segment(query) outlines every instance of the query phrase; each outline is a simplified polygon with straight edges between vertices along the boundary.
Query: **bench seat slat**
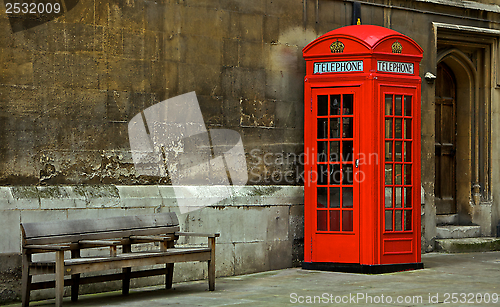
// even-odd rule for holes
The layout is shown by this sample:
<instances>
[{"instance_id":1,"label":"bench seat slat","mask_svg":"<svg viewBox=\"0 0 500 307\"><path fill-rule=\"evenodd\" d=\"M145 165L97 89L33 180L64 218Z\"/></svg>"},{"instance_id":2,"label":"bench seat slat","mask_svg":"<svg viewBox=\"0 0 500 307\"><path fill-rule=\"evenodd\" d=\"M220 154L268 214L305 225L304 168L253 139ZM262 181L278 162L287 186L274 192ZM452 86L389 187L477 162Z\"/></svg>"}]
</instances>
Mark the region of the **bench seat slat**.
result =
<instances>
[{"instance_id":1,"label":"bench seat slat","mask_svg":"<svg viewBox=\"0 0 500 307\"><path fill-rule=\"evenodd\" d=\"M110 262L117 261L125 259L139 259L151 257L157 257L167 255L186 254L191 253L210 252L210 248L174 248L164 252L160 251L136 252L119 254L114 257L99 257L85 258L81 258L65 259L65 266L77 264L89 263L100 262Z\"/></svg>"},{"instance_id":2,"label":"bench seat slat","mask_svg":"<svg viewBox=\"0 0 500 307\"><path fill-rule=\"evenodd\" d=\"M165 263L165 260L172 258L172 263L177 262L202 261L206 261L210 259L210 248L200 248L174 248L167 251L135 252L122 254L112 257L92 257L64 259L65 275L97 271L127 267L152 265ZM41 261L32 263L29 267L33 268L32 275L51 274L55 272L55 261Z\"/></svg>"},{"instance_id":3,"label":"bench seat slat","mask_svg":"<svg viewBox=\"0 0 500 307\"><path fill-rule=\"evenodd\" d=\"M190 252L182 251L162 253L150 254L143 255L142 257L135 256L123 257L123 254L119 256L105 259L104 261L78 262L68 263L65 267L65 275L75 274L89 272L124 268L129 267L154 265L168 263L199 261L206 261L210 260L211 253L209 249L200 249Z\"/></svg>"},{"instance_id":4,"label":"bench seat slat","mask_svg":"<svg viewBox=\"0 0 500 307\"><path fill-rule=\"evenodd\" d=\"M119 261L125 259L139 259L153 257L157 257L169 255L188 254L193 253L197 253L210 252L210 248L201 247L199 248L173 248L166 251L159 251L137 252L119 254L113 257L87 257L67 259L64 260L64 265L67 266L78 264L86 264L98 262L108 262ZM32 267L51 267L55 266L55 261L38 261L31 264Z\"/></svg>"}]
</instances>

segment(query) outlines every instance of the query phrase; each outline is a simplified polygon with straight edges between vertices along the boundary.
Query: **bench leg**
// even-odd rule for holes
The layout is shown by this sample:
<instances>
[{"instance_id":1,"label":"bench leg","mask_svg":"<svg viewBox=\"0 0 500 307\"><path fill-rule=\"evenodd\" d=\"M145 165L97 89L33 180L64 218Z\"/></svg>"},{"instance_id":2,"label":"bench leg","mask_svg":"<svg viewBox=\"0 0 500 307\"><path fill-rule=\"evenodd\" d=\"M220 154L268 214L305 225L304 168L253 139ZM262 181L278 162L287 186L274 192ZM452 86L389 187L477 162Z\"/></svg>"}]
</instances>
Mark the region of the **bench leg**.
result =
<instances>
[{"instance_id":1,"label":"bench leg","mask_svg":"<svg viewBox=\"0 0 500 307\"><path fill-rule=\"evenodd\" d=\"M30 291L32 276L30 275L30 271L29 267L31 260L31 254L26 252L23 252L22 259L22 306L24 307L28 307L29 305L30 295Z\"/></svg>"},{"instance_id":2,"label":"bench leg","mask_svg":"<svg viewBox=\"0 0 500 307\"><path fill-rule=\"evenodd\" d=\"M129 294L130 284L131 268L129 267L127 268L123 268L122 271L123 275L122 286L122 294L125 295Z\"/></svg>"},{"instance_id":3,"label":"bench leg","mask_svg":"<svg viewBox=\"0 0 500 307\"><path fill-rule=\"evenodd\" d=\"M73 274L71 277L72 281L71 292L71 300L72 302L76 302L78 299L79 288L80 278L80 274ZM78 249L76 250L72 250L71 253L71 257L74 258L80 258L80 250Z\"/></svg>"},{"instance_id":4,"label":"bench leg","mask_svg":"<svg viewBox=\"0 0 500 307\"><path fill-rule=\"evenodd\" d=\"M165 285L166 289L171 289L172 287L173 277L174 263L167 263L166 266L167 271L165 281Z\"/></svg>"},{"instance_id":5,"label":"bench leg","mask_svg":"<svg viewBox=\"0 0 500 307\"><path fill-rule=\"evenodd\" d=\"M77 302L78 300L79 288L80 278L80 274L73 274L71 277L72 281L71 292L71 301L73 302Z\"/></svg>"},{"instance_id":6,"label":"bench leg","mask_svg":"<svg viewBox=\"0 0 500 307\"><path fill-rule=\"evenodd\" d=\"M55 278L55 306L57 307L61 307L63 302L64 286L64 251L56 251L56 255Z\"/></svg>"},{"instance_id":7,"label":"bench leg","mask_svg":"<svg viewBox=\"0 0 500 307\"><path fill-rule=\"evenodd\" d=\"M167 272L165 278L165 287L166 289L170 289L172 288L173 276L174 263L167 263L166 266ZM161 243L160 248L161 246L161 251L167 251L169 247L170 248L174 248L174 242L172 241L166 241Z\"/></svg>"},{"instance_id":8,"label":"bench leg","mask_svg":"<svg viewBox=\"0 0 500 307\"><path fill-rule=\"evenodd\" d=\"M211 256L209 261L208 262L208 270L209 286L209 290L214 292L215 288L215 238L209 238L208 240L208 244L211 250Z\"/></svg>"},{"instance_id":9,"label":"bench leg","mask_svg":"<svg viewBox=\"0 0 500 307\"><path fill-rule=\"evenodd\" d=\"M122 284L122 294L125 295L129 294L130 284L131 268L129 267L127 268L123 268L122 271L123 275ZM123 253L130 253L131 251L131 245L129 244L124 244L123 247Z\"/></svg>"}]
</instances>

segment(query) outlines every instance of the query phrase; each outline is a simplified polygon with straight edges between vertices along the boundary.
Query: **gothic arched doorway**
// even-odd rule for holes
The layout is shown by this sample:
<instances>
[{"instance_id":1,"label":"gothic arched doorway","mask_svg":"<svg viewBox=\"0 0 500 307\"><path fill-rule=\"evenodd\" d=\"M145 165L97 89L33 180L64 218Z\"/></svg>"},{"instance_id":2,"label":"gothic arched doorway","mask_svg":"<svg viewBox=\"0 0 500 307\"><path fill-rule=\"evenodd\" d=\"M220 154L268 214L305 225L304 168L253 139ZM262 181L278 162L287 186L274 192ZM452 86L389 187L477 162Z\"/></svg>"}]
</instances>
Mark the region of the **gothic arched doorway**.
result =
<instances>
[{"instance_id":1,"label":"gothic arched doorway","mask_svg":"<svg viewBox=\"0 0 500 307\"><path fill-rule=\"evenodd\" d=\"M454 75L450 68L444 62L437 65L437 72L435 102L435 170L436 174L435 183L435 199L437 214L452 214L456 213L456 151L457 146L456 142L457 128L456 103L456 83Z\"/></svg>"}]
</instances>

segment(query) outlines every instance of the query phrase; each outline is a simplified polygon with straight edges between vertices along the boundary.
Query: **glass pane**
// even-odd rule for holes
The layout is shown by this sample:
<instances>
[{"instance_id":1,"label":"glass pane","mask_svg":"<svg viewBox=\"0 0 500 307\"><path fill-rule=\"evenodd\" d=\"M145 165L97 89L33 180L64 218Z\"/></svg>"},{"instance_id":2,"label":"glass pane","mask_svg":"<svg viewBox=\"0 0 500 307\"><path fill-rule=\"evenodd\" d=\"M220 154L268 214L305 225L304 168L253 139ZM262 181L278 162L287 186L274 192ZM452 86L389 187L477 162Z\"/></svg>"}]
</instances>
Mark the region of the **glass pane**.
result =
<instances>
[{"instance_id":1,"label":"glass pane","mask_svg":"<svg viewBox=\"0 0 500 307\"><path fill-rule=\"evenodd\" d=\"M405 152L404 161L407 162L411 162L412 160L411 149L412 143L410 142L404 142L405 144Z\"/></svg>"},{"instance_id":2,"label":"glass pane","mask_svg":"<svg viewBox=\"0 0 500 307\"><path fill-rule=\"evenodd\" d=\"M396 141L395 144L395 161L402 162L403 156L402 158L403 153L402 142L398 141Z\"/></svg>"},{"instance_id":3,"label":"glass pane","mask_svg":"<svg viewBox=\"0 0 500 307\"><path fill-rule=\"evenodd\" d=\"M353 165L351 164L343 164L342 171L342 180L343 184L353 184L353 179L354 175L353 170Z\"/></svg>"},{"instance_id":4,"label":"glass pane","mask_svg":"<svg viewBox=\"0 0 500 307\"><path fill-rule=\"evenodd\" d=\"M330 190L330 208L340 208L340 188L338 187L331 187Z\"/></svg>"},{"instance_id":5,"label":"glass pane","mask_svg":"<svg viewBox=\"0 0 500 307\"><path fill-rule=\"evenodd\" d=\"M395 167L395 184L399 185L402 184L402 165L400 164L396 164Z\"/></svg>"},{"instance_id":6,"label":"glass pane","mask_svg":"<svg viewBox=\"0 0 500 307\"><path fill-rule=\"evenodd\" d=\"M340 99L340 95L330 95L330 103L331 107L330 114L333 115L340 115L340 109L341 105L340 104L341 100Z\"/></svg>"},{"instance_id":7,"label":"glass pane","mask_svg":"<svg viewBox=\"0 0 500 307\"><path fill-rule=\"evenodd\" d=\"M411 208L412 206L412 194L411 192L412 188L411 187L407 187L405 188L404 201L404 207L407 208Z\"/></svg>"},{"instance_id":8,"label":"glass pane","mask_svg":"<svg viewBox=\"0 0 500 307\"><path fill-rule=\"evenodd\" d=\"M352 115L353 113L353 94L344 94L343 97L343 114L346 115Z\"/></svg>"},{"instance_id":9,"label":"glass pane","mask_svg":"<svg viewBox=\"0 0 500 307\"><path fill-rule=\"evenodd\" d=\"M318 116L327 116L328 114L328 96L326 95L319 95L317 96L318 104Z\"/></svg>"},{"instance_id":10,"label":"glass pane","mask_svg":"<svg viewBox=\"0 0 500 307\"><path fill-rule=\"evenodd\" d=\"M343 132L342 137L347 138L352 138L353 136L353 118L351 117L347 117L349 118L343 118Z\"/></svg>"},{"instance_id":11,"label":"glass pane","mask_svg":"<svg viewBox=\"0 0 500 307\"><path fill-rule=\"evenodd\" d=\"M392 130L392 122L393 124L392 118L389 118L385 120L385 137L387 138L391 138L393 137Z\"/></svg>"},{"instance_id":12,"label":"glass pane","mask_svg":"<svg viewBox=\"0 0 500 307\"><path fill-rule=\"evenodd\" d=\"M402 137L402 126L403 120L401 119L395 119L395 126L394 130L395 134L395 138L401 139Z\"/></svg>"},{"instance_id":13,"label":"glass pane","mask_svg":"<svg viewBox=\"0 0 500 307\"><path fill-rule=\"evenodd\" d=\"M392 185L393 183L393 165L391 164L386 164L385 167L385 184L388 185Z\"/></svg>"},{"instance_id":14,"label":"glass pane","mask_svg":"<svg viewBox=\"0 0 500 307\"><path fill-rule=\"evenodd\" d=\"M412 230L412 210L406 210L404 211L404 215L405 225L404 230Z\"/></svg>"},{"instance_id":15,"label":"glass pane","mask_svg":"<svg viewBox=\"0 0 500 307\"><path fill-rule=\"evenodd\" d=\"M343 161L353 161L353 141L343 141L343 145L342 152L343 152L342 157Z\"/></svg>"},{"instance_id":16,"label":"glass pane","mask_svg":"<svg viewBox=\"0 0 500 307\"><path fill-rule=\"evenodd\" d=\"M342 213L342 231L353 231L353 211L349 210L343 210Z\"/></svg>"},{"instance_id":17,"label":"glass pane","mask_svg":"<svg viewBox=\"0 0 500 307\"><path fill-rule=\"evenodd\" d=\"M318 123L318 139L324 139L328 137L328 119L324 118L318 118L317 125Z\"/></svg>"},{"instance_id":18,"label":"glass pane","mask_svg":"<svg viewBox=\"0 0 500 307\"><path fill-rule=\"evenodd\" d=\"M390 187L386 187L385 190L385 207L388 208L392 208L392 188Z\"/></svg>"},{"instance_id":19,"label":"glass pane","mask_svg":"<svg viewBox=\"0 0 500 307\"><path fill-rule=\"evenodd\" d=\"M393 161L392 152L392 141L386 141L385 144L385 161Z\"/></svg>"},{"instance_id":20,"label":"glass pane","mask_svg":"<svg viewBox=\"0 0 500 307\"><path fill-rule=\"evenodd\" d=\"M346 187L342 188L342 207L345 208L352 208L353 206L353 188L351 187Z\"/></svg>"},{"instance_id":21,"label":"glass pane","mask_svg":"<svg viewBox=\"0 0 500 307\"><path fill-rule=\"evenodd\" d=\"M395 212L394 210L395 216L395 230L397 231L401 231L403 230L402 225L402 217L403 211L401 210L396 210Z\"/></svg>"},{"instance_id":22,"label":"glass pane","mask_svg":"<svg viewBox=\"0 0 500 307\"><path fill-rule=\"evenodd\" d=\"M327 231L327 210L318 210L317 213L317 230L320 231Z\"/></svg>"},{"instance_id":23,"label":"glass pane","mask_svg":"<svg viewBox=\"0 0 500 307\"><path fill-rule=\"evenodd\" d=\"M411 116L411 111L412 107L411 103L412 101L412 97L410 96L405 96L404 99L405 110L404 115L407 116Z\"/></svg>"},{"instance_id":24,"label":"glass pane","mask_svg":"<svg viewBox=\"0 0 500 307\"><path fill-rule=\"evenodd\" d=\"M395 95L395 115L397 116L401 116L402 114L402 96L400 95Z\"/></svg>"},{"instance_id":25,"label":"glass pane","mask_svg":"<svg viewBox=\"0 0 500 307\"><path fill-rule=\"evenodd\" d=\"M334 142L330 142L330 161L334 161L336 162L340 161L340 142L338 141L332 141Z\"/></svg>"},{"instance_id":26,"label":"glass pane","mask_svg":"<svg viewBox=\"0 0 500 307\"><path fill-rule=\"evenodd\" d=\"M340 118L331 118L330 121L330 137L333 138L340 138L340 127L339 122L340 124Z\"/></svg>"},{"instance_id":27,"label":"glass pane","mask_svg":"<svg viewBox=\"0 0 500 307\"><path fill-rule=\"evenodd\" d=\"M327 208L327 188L323 187L318 187L317 190L317 207L320 208Z\"/></svg>"},{"instance_id":28,"label":"glass pane","mask_svg":"<svg viewBox=\"0 0 500 307\"><path fill-rule=\"evenodd\" d=\"M340 211L336 210L332 210L331 212L330 210L330 231L340 231Z\"/></svg>"},{"instance_id":29,"label":"glass pane","mask_svg":"<svg viewBox=\"0 0 500 307\"><path fill-rule=\"evenodd\" d=\"M403 188L397 187L395 189L395 207L397 208L401 208L402 206L402 196Z\"/></svg>"},{"instance_id":30,"label":"glass pane","mask_svg":"<svg viewBox=\"0 0 500 307\"><path fill-rule=\"evenodd\" d=\"M386 210L385 213L385 230L387 231L391 231L393 230L392 223L392 211L390 210Z\"/></svg>"},{"instance_id":31,"label":"glass pane","mask_svg":"<svg viewBox=\"0 0 500 307\"><path fill-rule=\"evenodd\" d=\"M327 185L328 171L327 165L321 164L319 165L318 166L318 185Z\"/></svg>"},{"instance_id":32,"label":"glass pane","mask_svg":"<svg viewBox=\"0 0 500 307\"><path fill-rule=\"evenodd\" d=\"M409 184L407 185L411 184L412 180L411 179L412 174L411 171L411 165L405 165L405 183L403 184Z\"/></svg>"},{"instance_id":33,"label":"glass pane","mask_svg":"<svg viewBox=\"0 0 500 307\"><path fill-rule=\"evenodd\" d=\"M407 139L412 139L412 134L411 136L412 128L412 120L410 119L405 119L405 134L404 138Z\"/></svg>"},{"instance_id":34,"label":"glass pane","mask_svg":"<svg viewBox=\"0 0 500 307\"><path fill-rule=\"evenodd\" d=\"M318 162L326 162L327 160L328 155L327 148L327 142L323 141L318 141L317 143L318 148L317 159Z\"/></svg>"},{"instance_id":35,"label":"glass pane","mask_svg":"<svg viewBox=\"0 0 500 307\"><path fill-rule=\"evenodd\" d=\"M393 108L392 99L393 96L388 94L386 94L385 97L385 115L393 115L392 108Z\"/></svg>"},{"instance_id":36,"label":"glass pane","mask_svg":"<svg viewBox=\"0 0 500 307\"><path fill-rule=\"evenodd\" d=\"M338 164L333 164L329 166L331 167L330 174L330 184L340 184L341 180L341 176L340 165Z\"/></svg>"}]
</instances>

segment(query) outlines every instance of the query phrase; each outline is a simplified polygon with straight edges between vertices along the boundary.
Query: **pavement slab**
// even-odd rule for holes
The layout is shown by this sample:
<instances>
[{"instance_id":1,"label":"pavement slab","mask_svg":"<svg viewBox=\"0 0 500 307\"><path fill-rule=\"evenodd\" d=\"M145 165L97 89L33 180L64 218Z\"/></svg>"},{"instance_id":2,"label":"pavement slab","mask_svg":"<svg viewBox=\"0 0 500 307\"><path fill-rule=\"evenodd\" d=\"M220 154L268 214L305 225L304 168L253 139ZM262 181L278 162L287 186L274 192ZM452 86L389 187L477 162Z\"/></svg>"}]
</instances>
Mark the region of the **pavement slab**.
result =
<instances>
[{"instance_id":1,"label":"pavement slab","mask_svg":"<svg viewBox=\"0 0 500 307\"><path fill-rule=\"evenodd\" d=\"M206 280L173 284L173 290L164 290L161 286L133 289L128 296L122 296L120 292L111 292L89 295L81 295L76 303L71 302L69 297L64 300L64 307L95 307L99 306L142 307L173 306L323 306L327 305L354 306L500 306L500 252L485 252L457 254L431 253L421 256L425 269L384 274L370 275L305 270L298 268L294 268L237 276L218 278L216 282L216 291L210 292ZM29 306L54 306L54 299L45 301L31 302ZM19 302L8 307L18 307Z\"/></svg>"}]
</instances>

